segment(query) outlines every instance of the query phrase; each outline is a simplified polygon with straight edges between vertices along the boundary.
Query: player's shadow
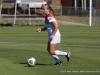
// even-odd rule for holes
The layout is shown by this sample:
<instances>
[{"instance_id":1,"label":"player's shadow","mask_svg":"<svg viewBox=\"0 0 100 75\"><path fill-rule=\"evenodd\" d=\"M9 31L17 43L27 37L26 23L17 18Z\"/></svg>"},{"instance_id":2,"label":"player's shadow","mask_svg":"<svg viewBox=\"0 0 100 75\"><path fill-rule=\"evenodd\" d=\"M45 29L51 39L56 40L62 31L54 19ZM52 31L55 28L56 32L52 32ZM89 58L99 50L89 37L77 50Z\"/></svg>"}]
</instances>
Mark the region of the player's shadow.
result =
<instances>
[{"instance_id":1,"label":"player's shadow","mask_svg":"<svg viewBox=\"0 0 100 75\"><path fill-rule=\"evenodd\" d=\"M46 64L36 63L36 65L45 66L52 65L54 64Z\"/></svg>"},{"instance_id":2,"label":"player's shadow","mask_svg":"<svg viewBox=\"0 0 100 75\"><path fill-rule=\"evenodd\" d=\"M15 64L27 64L27 62L12 62Z\"/></svg>"},{"instance_id":3,"label":"player's shadow","mask_svg":"<svg viewBox=\"0 0 100 75\"><path fill-rule=\"evenodd\" d=\"M29 67L27 63L28 62L13 62L14 64L18 64L27 65L25 66L23 67ZM54 64L46 64L40 63L36 63L36 65L41 66L52 66Z\"/></svg>"}]
</instances>

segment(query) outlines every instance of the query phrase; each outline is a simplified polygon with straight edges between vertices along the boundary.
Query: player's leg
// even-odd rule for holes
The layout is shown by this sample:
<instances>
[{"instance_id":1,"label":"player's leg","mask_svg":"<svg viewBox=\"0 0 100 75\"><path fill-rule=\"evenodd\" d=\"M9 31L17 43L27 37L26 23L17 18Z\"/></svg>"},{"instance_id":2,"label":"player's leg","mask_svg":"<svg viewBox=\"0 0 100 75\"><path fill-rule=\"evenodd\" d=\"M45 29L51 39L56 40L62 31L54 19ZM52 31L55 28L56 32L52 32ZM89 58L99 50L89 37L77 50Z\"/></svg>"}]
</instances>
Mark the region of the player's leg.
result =
<instances>
[{"instance_id":1,"label":"player's leg","mask_svg":"<svg viewBox=\"0 0 100 75\"><path fill-rule=\"evenodd\" d=\"M70 57L71 53L70 52L66 52L58 50L56 50L55 53L57 55L65 55L66 56L68 63L70 61Z\"/></svg>"},{"instance_id":2,"label":"player's leg","mask_svg":"<svg viewBox=\"0 0 100 75\"><path fill-rule=\"evenodd\" d=\"M55 65L62 65L62 63L59 58L58 56L53 54L52 56L50 53L50 43L48 41L47 49L50 55L55 59L56 63Z\"/></svg>"},{"instance_id":3,"label":"player's leg","mask_svg":"<svg viewBox=\"0 0 100 75\"><path fill-rule=\"evenodd\" d=\"M65 55L66 56L68 63L70 59L70 52L66 52L58 50L56 50L56 48L57 44L50 44L50 48L49 53L52 55L58 55L56 56L61 55Z\"/></svg>"},{"instance_id":4,"label":"player's leg","mask_svg":"<svg viewBox=\"0 0 100 75\"><path fill-rule=\"evenodd\" d=\"M52 55L65 55L67 59L68 63L70 59L70 55L71 53L70 52L66 52L58 50L56 50L57 44L58 43L60 43L60 37L58 36L56 37L54 37L50 42L50 48L49 53Z\"/></svg>"}]
</instances>

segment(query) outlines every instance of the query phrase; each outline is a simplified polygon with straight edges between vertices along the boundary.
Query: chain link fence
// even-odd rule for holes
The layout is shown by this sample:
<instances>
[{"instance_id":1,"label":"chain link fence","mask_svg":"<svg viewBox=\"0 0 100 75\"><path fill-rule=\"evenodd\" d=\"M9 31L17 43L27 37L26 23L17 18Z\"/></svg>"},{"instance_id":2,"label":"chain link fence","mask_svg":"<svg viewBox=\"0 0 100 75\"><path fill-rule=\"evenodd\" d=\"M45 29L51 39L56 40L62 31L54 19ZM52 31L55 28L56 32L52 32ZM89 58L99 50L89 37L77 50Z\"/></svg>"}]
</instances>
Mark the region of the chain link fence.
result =
<instances>
[{"instance_id":1,"label":"chain link fence","mask_svg":"<svg viewBox=\"0 0 100 75\"><path fill-rule=\"evenodd\" d=\"M79 25L88 26L89 22L89 9L85 10L84 10L81 8L80 7L76 8L72 7L60 6L56 6L52 8L54 9L56 14L56 18L60 24L67 25Z\"/></svg>"},{"instance_id":2,"label":"chain link fence","mask_svg":"<svg viewBox=\"0 0 100 75\"><path fill-rule=\"evenodd\" d=\"M91 9L87 8L85 11L84 9L80 7L74 8L74 7L60 6L54 6L53 9L54 9L56 14L56 18L60 24L67 25L76 25L85 26L89 26L89 10ZM100 24L100 9L98 8L99 9L93 8L92 11L92 26L99 26Z\"/></svg>"},{"instance_id":3,"label":"chain link fence","mask_svg":"<svg viewBox=\"0 0 100 75\"><path fill-rule=\"evenodd\" d=\"M57 20L59 24L64 25L74 25L85 26L89 26L89 9L88 7L85 11L84 9L79 7L75 8L73 7L69 7L57 5L51 5L51 6L55 12L55 17ZM19 25L27 25L31 24L32 25L44 25L44 19L46 18L42 17L37 17L33 18L17 18L16 24L17 23ZM100 9L93 9L93 14L92 12L93 16L92 21L92 25L99 25L100 23ZM9 8L5 8L1 9L3 10L2 12L2 16L7 15L7 16L10 15L14 15L13 6L9 6L12 8L7 9ZM33 15L38 16L43 16L42 10L37 8L33 8L32 10L31 8L31 15L29 16L35 16ZM24 10L23 11L20 7L16 8L18 9L17 12L17 16L28 16L29 12L29 11L28 9ZM3 17L1 21L0 19L0 23L13 23L13 17L12 19L10 18L11 19L7 18L6 19L4 18Z\"/></svg>"},{"instance_id":4,"label":"chain link fence","mask_svg":"<svg viewBox=\"0 0 100 75\"><path fill-rule=\"evenodd\" d=\"M100 26L100 0L92 0L93 12L92 24L95 26Z\"/></svg>"}]
</instances>

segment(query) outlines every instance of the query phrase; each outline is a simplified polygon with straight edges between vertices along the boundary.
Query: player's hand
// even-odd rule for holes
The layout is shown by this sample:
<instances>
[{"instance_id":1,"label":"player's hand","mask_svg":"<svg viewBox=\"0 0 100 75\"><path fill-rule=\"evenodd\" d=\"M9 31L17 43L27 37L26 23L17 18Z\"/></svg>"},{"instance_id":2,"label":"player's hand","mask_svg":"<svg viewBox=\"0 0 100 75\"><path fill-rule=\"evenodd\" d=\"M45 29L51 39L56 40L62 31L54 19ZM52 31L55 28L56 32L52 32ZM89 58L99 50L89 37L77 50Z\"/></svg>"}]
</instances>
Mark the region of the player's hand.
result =
<instances>
[{"instance_id":1,"label":"player's hand","mask_svg":"<svg viewBox=\"0 0 100 75\"><path fill-rule=\"evenodd\" d=\"M53 39L54 37L54 35L52 35L51 34L50 39Z\"/></svg>"},{"instance_id":2,"label":"player's hand","mask_svg":"<svg viewBox=\"0 0 100 75\"><path fill-rule=\"evenodd\" d=\"M41 28L38 28L37 31L39 34L41 32Z\"/></svg>"}]
</instances>

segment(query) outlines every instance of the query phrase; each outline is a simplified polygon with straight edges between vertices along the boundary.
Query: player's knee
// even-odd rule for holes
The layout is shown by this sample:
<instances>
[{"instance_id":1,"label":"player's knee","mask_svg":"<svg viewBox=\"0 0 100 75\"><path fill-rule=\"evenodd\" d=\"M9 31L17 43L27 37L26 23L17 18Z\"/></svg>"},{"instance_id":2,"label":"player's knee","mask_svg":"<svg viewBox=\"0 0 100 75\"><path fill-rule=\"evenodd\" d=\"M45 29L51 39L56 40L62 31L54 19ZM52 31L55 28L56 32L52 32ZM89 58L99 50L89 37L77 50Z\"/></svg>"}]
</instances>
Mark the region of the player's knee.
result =
<instances>
[{"instance_id":1,"label":"player's knee","mask_svg":"<svg viewBox=\"0 0 100 75\"><path fill-rule=\"evenodd\" d=\"M54 51L50 51L49 52L51 55L55 55L55 52Z\"/></svg>"}]
</instances>

